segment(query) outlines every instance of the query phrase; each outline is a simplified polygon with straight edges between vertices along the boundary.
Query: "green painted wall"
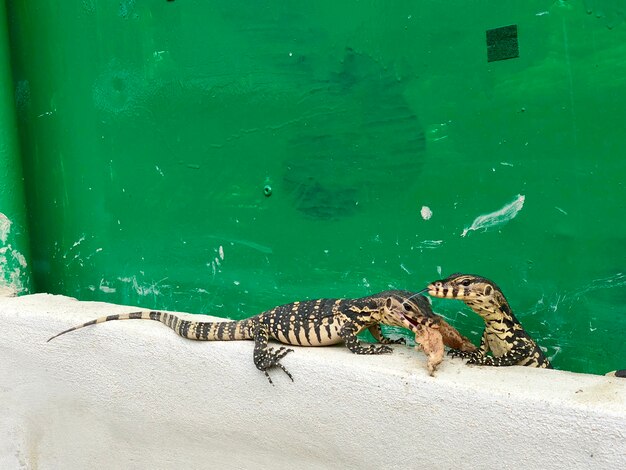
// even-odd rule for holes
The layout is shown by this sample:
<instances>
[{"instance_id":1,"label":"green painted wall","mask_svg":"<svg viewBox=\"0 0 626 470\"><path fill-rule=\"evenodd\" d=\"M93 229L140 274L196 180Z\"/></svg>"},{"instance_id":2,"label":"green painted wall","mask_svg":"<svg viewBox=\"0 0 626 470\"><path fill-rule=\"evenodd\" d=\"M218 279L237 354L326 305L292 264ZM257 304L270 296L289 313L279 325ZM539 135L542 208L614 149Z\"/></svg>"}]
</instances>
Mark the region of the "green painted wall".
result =
<instances>
[{"instance_id":1,"label":"green painted wall","mask_svg":"<svg viewBox=\"0 0 626 470\"><path fill-rule=\"evenodd\" d=\"M9 0L14 79L29 206L33 267L37 290L78 297L242 318L281 303L304 298L365 295L391 287L417 289L441 275L459 271L480 273L498 282L527 329L542 343L558 368L599 373L626 366L626 225L625 218L626 24L622 1L507 1L315 1L86 1ZM486 29L518 24L520 58L487 63ZM459 303L435 301L435 308L478 342L480 319Z\"/></svg>"},{"instance_id":2,"label":"green painted wall","mask_svg":"<svg viewBox=\"0 0 626 470\"><path fill-rule=\"evenodd\" d=\"M0 296L12 296L32 292L32 280L29 262L29 243L27 225L27 216L16 117L10 63L9 39L5 5L0 2Z\"/></svg>"}]
</instances>

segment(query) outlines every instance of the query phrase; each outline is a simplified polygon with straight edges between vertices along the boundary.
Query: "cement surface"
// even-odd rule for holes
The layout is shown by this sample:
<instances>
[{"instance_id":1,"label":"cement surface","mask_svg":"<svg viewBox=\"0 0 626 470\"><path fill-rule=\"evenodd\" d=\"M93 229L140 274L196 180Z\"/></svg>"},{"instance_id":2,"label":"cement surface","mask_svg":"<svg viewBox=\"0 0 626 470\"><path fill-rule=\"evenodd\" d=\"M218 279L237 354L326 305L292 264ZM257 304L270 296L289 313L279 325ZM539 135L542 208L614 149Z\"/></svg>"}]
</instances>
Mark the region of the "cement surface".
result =
<instances>
[{"instance_id":1,"label":"cement surface","mask_svg":"<svg viewBox=\"0 0 626 470\"><path fill-rule=\"evenodd\" d=\"M424 355L405 346L396 346L392 356L356 356L343 347L297 348L282 361L296 379L293 383L279 370L272 372L274 388L252 363L252 342L199 342L184 340L157 322L135 320L105 323L73 332L46 343L49 336L69 327L108 314L128 312L130 307L92 302L80 302L66 297L41 294L0 300L0 469L226 469L425 468L440 469L477 468L573 469L626 468L626 379L518 367L500 368L468 367L461 360L446 358L434 378L427 374Z\"/></svg>"}]
</instances>

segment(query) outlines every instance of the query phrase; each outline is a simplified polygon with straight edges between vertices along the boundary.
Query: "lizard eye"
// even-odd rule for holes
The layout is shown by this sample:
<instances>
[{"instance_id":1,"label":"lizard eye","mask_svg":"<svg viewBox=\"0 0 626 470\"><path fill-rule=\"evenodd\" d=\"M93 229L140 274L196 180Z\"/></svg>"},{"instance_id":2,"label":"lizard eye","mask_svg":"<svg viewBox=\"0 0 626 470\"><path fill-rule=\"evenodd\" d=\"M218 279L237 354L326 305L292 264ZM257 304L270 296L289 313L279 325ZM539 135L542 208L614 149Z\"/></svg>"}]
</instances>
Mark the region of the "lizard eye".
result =
<instances>
[{"instance_id":1,"label":"lizard eye","mask_svg":"<svg viewBox=\"0 0 626 470\"><path fill-rule=\"evenodd\" d=\"M408 303L404 303L403 306L405 311L413 311L413 307L409 304Z\"/></svg>"},{"instance_id":2,"label":"lizard eye","mask_svg":"<svg viewBox=\"0 0 626 470\"><path fill-rule=\"evenodd\" d=\"M468 279L466 279L462 281L461 284L466 287L470 285L471 281Z\"/></svg>"}]
</instances>

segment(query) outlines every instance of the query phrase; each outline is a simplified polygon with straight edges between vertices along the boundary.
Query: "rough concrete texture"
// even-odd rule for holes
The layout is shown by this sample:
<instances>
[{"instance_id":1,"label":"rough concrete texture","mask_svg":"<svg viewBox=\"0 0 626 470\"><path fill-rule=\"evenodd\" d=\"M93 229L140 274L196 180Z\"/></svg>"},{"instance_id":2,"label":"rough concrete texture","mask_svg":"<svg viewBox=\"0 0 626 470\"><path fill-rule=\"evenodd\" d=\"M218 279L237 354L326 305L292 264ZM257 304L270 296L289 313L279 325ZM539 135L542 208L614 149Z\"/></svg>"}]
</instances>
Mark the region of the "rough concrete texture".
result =
<instances>
[{"instance_id":1,"label":"rough concrete texture","mask_svg":"<svg viewBox=\"0 0 626 470\"><path fill-rule=\"evenodd\" d=\"M138 320L108 323L73 332L46 344L46 338L68 327L103 315L129 311L128 307L80 301L65 297L41 294L0 300L0 469L105 469L356 468L455 468L608 468L626 468L626 379L518 367L500 368L467 367L459 360L445 359L434 378L427 374L424 355L401 345L389 356L355 356L343 347L297 348L283 360L296 379L292 384L281 370L273 372L275 387L252 365L252 342L196 342L182 339L160 323Z\"/></svg>"}]
</instances>

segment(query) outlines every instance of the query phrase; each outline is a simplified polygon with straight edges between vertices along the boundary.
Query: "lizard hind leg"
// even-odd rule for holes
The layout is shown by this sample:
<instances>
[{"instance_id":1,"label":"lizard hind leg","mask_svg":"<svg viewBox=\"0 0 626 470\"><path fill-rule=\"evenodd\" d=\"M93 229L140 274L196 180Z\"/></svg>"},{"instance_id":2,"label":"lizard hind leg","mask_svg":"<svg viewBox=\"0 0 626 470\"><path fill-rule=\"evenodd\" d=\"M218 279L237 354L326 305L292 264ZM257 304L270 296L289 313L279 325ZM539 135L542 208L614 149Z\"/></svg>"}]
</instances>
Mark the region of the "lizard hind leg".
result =
<instances>
[{"instance_id":1,"label":"lizard hind leg","mask_svg":"<svg viewBox=\"0 0 626 470\"><path fill-rule=\"evenodd\" d=\"M253 359L256 367L265 374L270 384L274 385L268 372L271 367L278 367L294 382L293 377L285 367L279 361L289 353L294 351L292 349L282 346L277 349L268 346L269 334L268 329L266 325L260 324L255 331L254 339L255 343Z\"/></svg>"}]
</instances>

